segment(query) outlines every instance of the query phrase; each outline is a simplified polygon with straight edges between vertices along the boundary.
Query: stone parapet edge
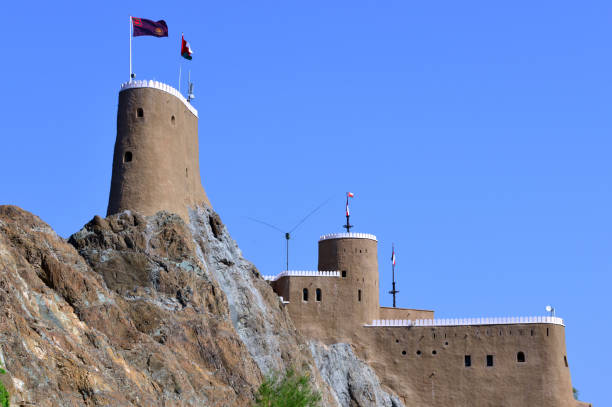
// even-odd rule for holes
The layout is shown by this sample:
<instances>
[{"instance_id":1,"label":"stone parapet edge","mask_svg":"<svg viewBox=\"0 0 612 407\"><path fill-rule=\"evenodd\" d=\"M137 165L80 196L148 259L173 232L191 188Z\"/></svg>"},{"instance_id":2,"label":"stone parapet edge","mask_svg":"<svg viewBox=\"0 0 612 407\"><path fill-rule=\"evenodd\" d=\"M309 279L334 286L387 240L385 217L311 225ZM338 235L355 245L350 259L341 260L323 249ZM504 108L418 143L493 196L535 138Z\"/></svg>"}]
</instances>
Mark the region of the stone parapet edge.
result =
<instances>
[{"instance_id":1,"label":"stone parapet edge","mask_svg":"<svg viewBox=\"0 0 612 407\"><path fill-rule=\"evenodd\" d=\"M124 90L138 88L151 88L160 90L170 94L180 99L187 108L198 118L198 112L185 98L177 89L171 86L158 81L150 80L134 80L127 82L121 84L120 92Z\"/></svg>"}]
</instances>

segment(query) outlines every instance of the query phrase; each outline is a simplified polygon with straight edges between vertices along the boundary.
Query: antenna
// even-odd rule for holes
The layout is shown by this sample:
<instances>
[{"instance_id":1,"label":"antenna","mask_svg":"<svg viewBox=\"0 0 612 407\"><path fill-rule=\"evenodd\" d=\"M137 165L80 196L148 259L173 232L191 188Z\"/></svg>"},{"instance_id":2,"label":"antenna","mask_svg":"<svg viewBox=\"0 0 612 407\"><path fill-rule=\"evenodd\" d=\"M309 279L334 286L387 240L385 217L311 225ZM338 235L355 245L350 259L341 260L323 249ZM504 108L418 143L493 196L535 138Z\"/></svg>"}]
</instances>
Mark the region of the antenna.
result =
<instances>
[{"instance_id":1,"label":"antenna","mask_svg":"<svg viewBox=\"0 0 612 407\"><path fill-rule=\"evenodd\" d=\"M267 222L256 219L251 217L246 218L250 220L264 225L274 229L284 234L286 241L286 270L289 270L289 241L291 238L291 234L296 230L310 217L320 209L332 199L330 197L322 203L312 210L303 218L291 229L287 232L274 225Z\"/></svg>"}]
</instances>

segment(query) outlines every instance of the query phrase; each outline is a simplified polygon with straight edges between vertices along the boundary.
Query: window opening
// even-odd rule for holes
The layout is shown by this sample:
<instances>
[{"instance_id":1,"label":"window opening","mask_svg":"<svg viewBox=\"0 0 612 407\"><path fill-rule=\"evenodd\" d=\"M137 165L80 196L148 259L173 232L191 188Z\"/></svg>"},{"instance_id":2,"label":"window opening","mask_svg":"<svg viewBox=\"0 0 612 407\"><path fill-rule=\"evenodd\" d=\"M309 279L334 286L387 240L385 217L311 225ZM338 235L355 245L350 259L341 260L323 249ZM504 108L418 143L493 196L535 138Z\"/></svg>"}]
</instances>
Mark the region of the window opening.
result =
<instances>
[{"instance_id":1,"label":"window opening","mask_svg":"<svg viewBox=\"0 0 612 407\"><path fill-rule=\"evenodd\" d=\"M175 117L173 114L171 117L171 124L174 125L175 125Z\"/></svg>"},{"instance_id":2,"label":"window opening","mask_svg":"<svg viewBox=\"0 0 612 407\"><path fill-rule=\"evenodd\" d=\"M416 353L417 355L421 355L421 351L419 350L417 350Z\"/></svg>"},{"instance_id":3,"label":"window opening","mask_svg":"<svg viewBox=\"0 0 612 407\"><path fill-rule=\"evenodd\" d=\"M404 349L402 352L402 355L406 355L406 351Z\"/></svg>"},{"instance_id":4,"label":"window opening","mask_svg":"<svg viewBox=\"0 0 612 407\"><path fill-rule=\"evenodd\" d=\"M124 154L124 163L127 162L131 162L132 160L132 152L128 151L127 150Z\"/></svg>"},{"instance_id":5,"label":"window opening","mask_svg":"<svg viewBox=\"0 0 612 407\"><path fill-rule=\"evenodd\" d=\"M137 117L143 117L144 115L143 108L139 108L141 107L137 108Z\"/></svg>"},{"instance_id":6,"label":"window opening","mask_svg":"<svg viewBox=\"0 0 612 407\"><path fill-rule=\"evenodd\" d=\"M305 288L303 290L303 301L307 302L308 300L308 290L309 289Z\"/></svg>"},{"instance_id":7,"label":"window opening","mask_svg":"<svg viewBox=\"0 0 612 407\"><path fill-rule=\"evenodd\" d=\"M321 289L319 288L317 288L316 291L316 301L320 302L322 297Z\"/></svg>"},{"instance_id":8,"label":"window opening","mask_svg":"<svg viewBox=\"0 0 612 407\"><path fill-rule=\"evenodd\" d=\"M436 350L432 350L432 355L436 355L437 353L437 351Z\"/></svg>"},{"instance_id":9,"label":"window opening","mask_svg":"<svg viewBox=\"0 0 612 407\"><path fill-rule=\"evenodd\" d=\"M486 365L489 367L493 366L494 362L494 356L492 355L487 355L486 358Z\"/></svg>"},{"instance_id":10,"label":"window opening","mask_svg":"<svg viewBox=\"0 0 612 407\"><path fill-rule=\"evenodd\" d=\"M361 302L362 298L361 289L358 289L358 301Z\"/></svg>"},{"instance_id":11,"label":"window opening","mask_svg":"<svg viewBox=\"0 0 612 407\"><path fill-rule=\"evenodd\" d=\"M465 355L464 357L464 361L465 367L470 367L471 365L471 355Z\"/></svg>"},{"instance_id":12,"label":"window opening","mask_svg":"<svg viewBox=\"0 0 612 407\"><path fill-rule=\"evenodd\" d=\"M564 354L564 361L565 367L568 367L567 355L566 357Z\"/></svg>"},{"instance_id":13,"label":"window opening","mask_svg":"<svg viewBox=\"0 0 612 407\"><path fill-rule=\"evenodd\" d=\"M343 270L341 273L342 278L346 278L347 274L346 270Z\"/></svg>"},{"instance_id":14,"label":"window opening","mask_svg":"<svg viewBox=\"0 0 612 407\"><path fill-rule=\"evenodd\" d=\"M522 363L526 362L525 361L525 354L521 351L520 350L517 354L517 362Z\"/></svg>"}]
</instances>

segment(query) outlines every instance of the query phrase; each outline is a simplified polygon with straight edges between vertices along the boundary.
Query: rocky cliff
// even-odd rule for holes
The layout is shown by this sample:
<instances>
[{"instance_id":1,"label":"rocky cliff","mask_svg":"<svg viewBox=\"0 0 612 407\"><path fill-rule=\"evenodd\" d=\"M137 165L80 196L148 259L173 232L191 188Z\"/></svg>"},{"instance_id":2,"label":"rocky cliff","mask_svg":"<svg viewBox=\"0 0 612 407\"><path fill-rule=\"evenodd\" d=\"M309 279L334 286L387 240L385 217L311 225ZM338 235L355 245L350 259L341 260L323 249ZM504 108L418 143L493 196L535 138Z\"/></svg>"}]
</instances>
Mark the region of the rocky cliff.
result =
<instances>
[{"instance_id":1,"label":"rocky cliff","mask_svg":"<svg viewBox=\"0 0 612 407\"><path fill-rule=\"evenodd\" d=\"M309 346L297 331L279 300L253 265L245 260L216 213L208 208L196 208L191 211L189 225L176 215L161 212L150 218L127 212L105 218L96 217L67 241L55 234L50 227L34 215L13 206L1 206L0 214L0 363L7 371L0 379L8 390L14 405L61 406L249 406L265 374L292 366L310 372L314 386L321 391L325 406L375 406L379 398L387 405L393 405L392 397L382 391L374 374L347 349L331 349L315 343ZM335 364L342 365L342 374L331 374ZM347 390L368 396L346 397Z\"/></svg>"}]
</instances>

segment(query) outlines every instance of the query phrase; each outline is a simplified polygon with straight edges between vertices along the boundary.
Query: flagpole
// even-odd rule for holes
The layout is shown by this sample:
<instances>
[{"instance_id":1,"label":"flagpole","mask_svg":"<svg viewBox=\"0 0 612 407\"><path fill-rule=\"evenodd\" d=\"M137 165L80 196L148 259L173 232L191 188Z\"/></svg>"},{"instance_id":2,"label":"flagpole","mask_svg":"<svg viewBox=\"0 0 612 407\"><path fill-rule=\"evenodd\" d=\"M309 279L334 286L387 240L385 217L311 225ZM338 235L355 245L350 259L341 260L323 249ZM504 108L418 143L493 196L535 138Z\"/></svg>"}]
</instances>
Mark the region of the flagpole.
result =
<instances>
[{"instance_id":1,"label":"flagpole","mask_svg":"<svg viewBox=\"0 0 612 407\"><path fill-rule=\"evenodd\" d=\"M180 94L181 84L181 79L182 67L182 63L180 63L179 66L179 81L178 88Z\"/></svg>"},{"instance_id":2,"label":"flagpole","mask_svg":"<svg viewBox=\"0 0 612 407\"><path fill-rule=\"evenodd\" d=\"M389 291L390 295L391 293L393 297L393 308L397 307L396 306L396 294L400 292L396 290L396 284L394 276L395 263L395 259L394 244L392 244L392 291Z\"/></svg>"},{"instance_id":3,"label":"flagpole","mask_svg":"<svg viewBox=\"0 0 612 407\"><path fill-rule=\"evenodd\" d=\"M132 79L132 16L128 16L130 17L130 26L129 30L130 43L129 47L130 51L130 59L129 57L130 71L129 80L131 83Z\"/></svg>"}]
</instances>

